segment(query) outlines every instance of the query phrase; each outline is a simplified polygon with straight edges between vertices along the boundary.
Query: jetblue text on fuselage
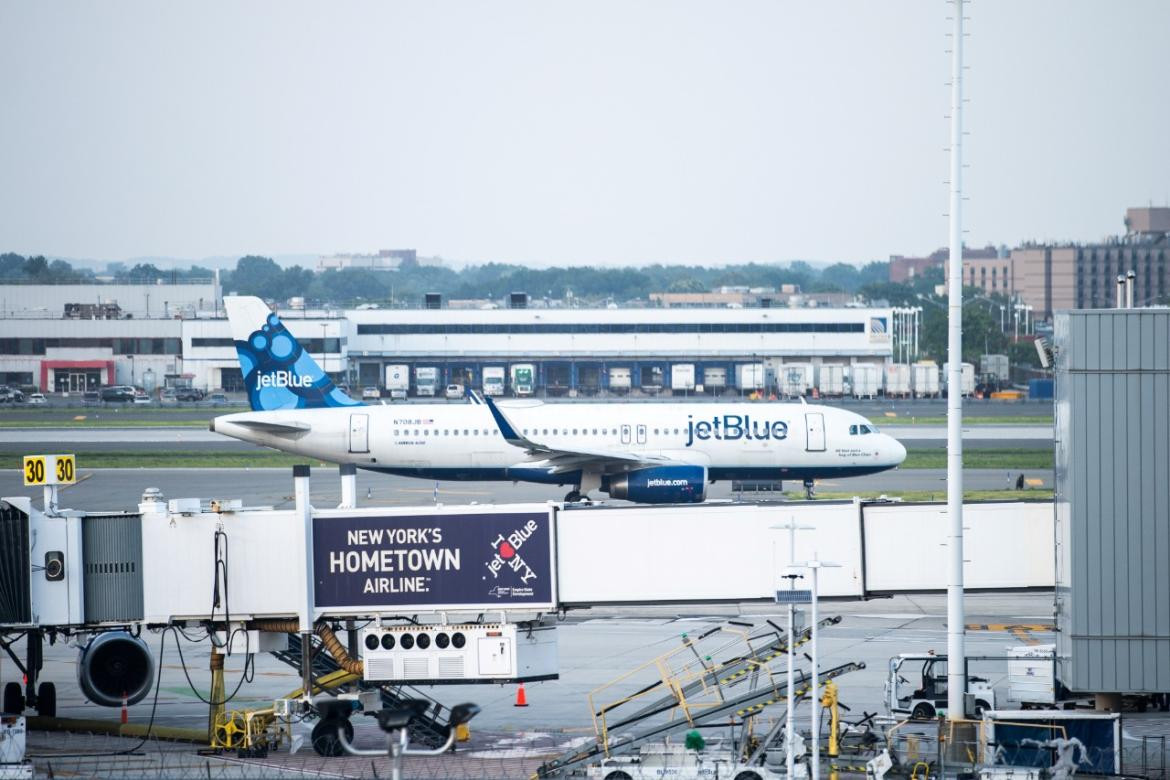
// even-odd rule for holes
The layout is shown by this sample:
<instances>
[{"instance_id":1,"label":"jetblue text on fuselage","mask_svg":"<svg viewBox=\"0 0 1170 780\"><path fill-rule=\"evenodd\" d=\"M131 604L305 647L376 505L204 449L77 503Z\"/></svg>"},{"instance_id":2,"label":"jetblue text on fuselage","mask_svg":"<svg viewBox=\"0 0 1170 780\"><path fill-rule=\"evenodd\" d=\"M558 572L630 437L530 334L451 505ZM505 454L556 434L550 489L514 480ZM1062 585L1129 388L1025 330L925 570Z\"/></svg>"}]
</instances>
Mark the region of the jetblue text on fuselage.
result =
<instances>
[{"instance_id":1,"label":"jetblue text on fuselage","mask_svg":"<svg viewBox=\"0 0 1170 780\"><path fill-rule=\"evenodd\" d=\"M268 387L294 387L307 388L313 386L313 379L308 376L304 376L296 374L290 371L281 370L273 372L270 374L260 374L257 378L257 389Z\"/></svg>"},{"instance_id":2,"label":"jetblue text on fuselage","mask_svg":"<svg viewBox=\"0 0 1170 780\"><path fill-rule=\"evenodd\" d=\"M695 440L707 440L711 439L722 440L784 440L788 433L787 423L783 421L762 421L754 419L750 414L744 415L726 414L713 416L711 420L694 421L692 415L688 415L686 447L692 446Z\"/></svg>"}]
</instances>

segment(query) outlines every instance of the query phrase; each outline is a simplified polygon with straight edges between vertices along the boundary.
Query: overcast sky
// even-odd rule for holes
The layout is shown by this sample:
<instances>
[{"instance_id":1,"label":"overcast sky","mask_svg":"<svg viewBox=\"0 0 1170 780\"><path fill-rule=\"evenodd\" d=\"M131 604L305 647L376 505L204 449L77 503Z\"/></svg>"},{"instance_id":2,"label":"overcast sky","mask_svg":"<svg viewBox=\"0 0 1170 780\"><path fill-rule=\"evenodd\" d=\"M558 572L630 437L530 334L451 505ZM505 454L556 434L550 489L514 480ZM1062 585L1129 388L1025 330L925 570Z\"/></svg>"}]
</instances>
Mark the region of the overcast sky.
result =
<instances>
[{"instance_id":1,"label":"overcast sky","mask_svg":"<svg viewBox=\"0 0 1170 780\"><path fill-rule=\"evenodd\" d=\"M2 2L0 16L0 250L95 258L309 253L405 247L463 262L497 260L537 264L868 260L929 251L946 243L948 4L944 2L678 2L416 2L326 3ZM1170 193L1170 1L978 0L968 6L967 243L1059 238L1089 241L1120 230L1127 205L1166 204Z\"/></svg>"}]
</instances>

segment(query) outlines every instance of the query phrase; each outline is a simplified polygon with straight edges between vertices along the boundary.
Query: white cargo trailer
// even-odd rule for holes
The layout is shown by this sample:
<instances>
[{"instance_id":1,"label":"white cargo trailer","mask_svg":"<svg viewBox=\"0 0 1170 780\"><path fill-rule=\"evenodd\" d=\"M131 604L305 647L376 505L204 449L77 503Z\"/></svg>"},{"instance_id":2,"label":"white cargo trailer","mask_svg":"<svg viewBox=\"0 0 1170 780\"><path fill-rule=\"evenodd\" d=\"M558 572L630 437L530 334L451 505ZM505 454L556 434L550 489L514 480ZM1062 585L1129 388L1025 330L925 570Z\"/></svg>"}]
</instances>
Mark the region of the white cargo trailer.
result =
<instances>
[{"instance_id":1,"label":"white cargo trailer","mask_svg":"<svg viewBox=\"0 0 1170 780\"><path fill-rule=\"evenodd\" d=\"M392 400L402 400L406 398L409 390L410 382L410 370L408 365L402 364L392 364L385 367L385 390Z\"/></svg>"},{"instance_id":2,"label":"white cargo trailer","mask_svg":"<svg viewBox=\"0 0 1170 780\"><path fill-rule=\"evenodd\" d=\"M483 391L486 396L502 396L505 391L505 369L501 366L485 366L483 369Z\"/></svg>"},{"instance_id":3,"label":"white cargo trailer","mask_svg":"<svg viewBox=\"0 0 1170 780\"><path fill-rule=\"evenodd\" d=\"M814 367L811 363L787 363L780 366L778 373L778 382L781 394L786 397L800 397L805 396L813 383Z\"/></svg>"},{"instance_id":4,"label":"white cargo trailer","mask_svg":"<svg viewBox=\"0 0 1170 780\"><path fill-rule=\"evenodd\" d=\"M993 375L999 382L1004 383L1010 382L1010 365L1008 356L1000 354L987 354L981 356L980 363L980 373L985 375L989 374Z\"/></svg>"},{"instance_id":5,"label":"white cargo trailer","mask_svg":"<svg viewBox=\"0 0 1170 780\"><path fill-rule=\"evenodd\" d=\"M417 366L415 369L415 392L418 397L435 397L439 381L439 373L437 367L429 366Z\"/></svg>"},{"instance_id":6,"label":"white cargo trailer","mask_svg":"<svg viewBox=\"0 0 1170 780\"><path fill-rule=\"evenodd\" d=\"M718 394L723 392L727 385L727 372L725 367L706 367L703 371L703 382L705 389L713 394Z\"/></svg>"},{"instance_id":7,"label":"white cargo trailer","mask_svg":"<svg viewBox=\"0 0 1170 780\"><path fill-rule=\"evenodd\" d=\"M969 396L974 393L975 381L975 368L973 364L965 362L961 364L961 395L965 396ZM948 384L950 375L949 363L945 363L943 369L943 375L942 383L949 393L950 389Z\"/></svg>"},{"instance_id":8,"label":"white cargo trailer","mask_svg":"<svg viewBox=\"0 0 1170 780\"><path fill-rule=\"evenodd\" d=\"M609 383L609 388L611 392L628 393L632 386L631 368L627 367L612 367L608 369Z\"/></svg>"},{"instance_id":9,"label":"white cargo trailer","mask_svg":"<svg viewBox=\"0 0 1170 780\"><path fill-rule=\"evenodd\" d=\"M886 366L885 379L885 396L890 397L908 397L911 392L911 373L909 365L901 364L891 364Z\"/></svg>"},{"instance_id":10,"label":"white cargo trailer","mask_svg":"<svg viewBox=\"0 0 1170 780\"><path fill-rule=\"evenodd\" d=\"M818 391L822 397L839 397L845 394L845 366L835 364L821 364L817 384Z\"/></svg>"},{"instance_id":11,"label":"white cargo trailer","mask_svg":"<svg viewBox=\"0 0 1170 780\"><path fill-rule=\"evenodd\" d=\"M922 361L911 365L911 384L914 397L937 397L940 393L940 382L938 365L932 361Z\"/></svg>"},{"instance_id":12,"label":"white cargo trailer","mask_svg":"<svg viewBox=\"0 0 1170 780\"><path fill-rule=\"evenodd\" d=\"M872 364L856 364L851 367L851 375L852 395L856 398L873 398L877 396L881 388L881 372L879 366Z\"/></svg>"},{"instance_id":13,"label":"white cargo trailer","mask_svg":"<svg viewBox=\"0 0 1170 780\"><path fill-rule=\"evenodd\" d=\"M690 392L695 390L695 368L694 364L673 364L671 367L671 391L677 391Z\"/></svg>"},{"instance_id":14,"label":"white cargo trailer","mask_svg":"<svg viewBox=\"0 0 1170 780\"><path fill-rule=\"evenodd\" d=\"M736 387L742 391L755 391L764 388L764 365L760 363L736 364Z\"/></svg>"}]
</instances>

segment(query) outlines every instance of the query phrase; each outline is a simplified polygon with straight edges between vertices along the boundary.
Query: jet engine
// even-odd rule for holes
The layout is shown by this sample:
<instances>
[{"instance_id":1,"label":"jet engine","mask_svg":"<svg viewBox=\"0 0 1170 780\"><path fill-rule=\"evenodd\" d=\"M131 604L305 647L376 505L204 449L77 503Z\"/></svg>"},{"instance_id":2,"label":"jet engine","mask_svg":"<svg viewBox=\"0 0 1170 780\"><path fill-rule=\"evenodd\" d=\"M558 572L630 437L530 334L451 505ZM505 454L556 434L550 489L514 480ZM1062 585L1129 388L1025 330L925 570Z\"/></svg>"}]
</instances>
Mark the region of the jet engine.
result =
<instances>
[{"instance_id":1,"label":"jet engine","mask_svg":"<svg viewBox=\"0 0 1170 780\"><path fill-rule=\"evenodd\" d=\"M620 475L610 475L603 486L612 498L650 504L681 503L702 503L706 498L707 470L706 466L688 465L641 468Z\"/></svg>"},{"instance_id":2,"label":"jet engine","mask_svg":"<svg viewBox=\"0 0 1170 780\"><path fill-rule=\"evenodd\" d=\"M128 704L136 704L149 693L154 682L154 659L146 643L141 639L123 631L110 631L96 635L81 652L78 665L78 683L84 695L95 704L110 707L120 707L125 696Z\"/></svg>"}]
</instances>

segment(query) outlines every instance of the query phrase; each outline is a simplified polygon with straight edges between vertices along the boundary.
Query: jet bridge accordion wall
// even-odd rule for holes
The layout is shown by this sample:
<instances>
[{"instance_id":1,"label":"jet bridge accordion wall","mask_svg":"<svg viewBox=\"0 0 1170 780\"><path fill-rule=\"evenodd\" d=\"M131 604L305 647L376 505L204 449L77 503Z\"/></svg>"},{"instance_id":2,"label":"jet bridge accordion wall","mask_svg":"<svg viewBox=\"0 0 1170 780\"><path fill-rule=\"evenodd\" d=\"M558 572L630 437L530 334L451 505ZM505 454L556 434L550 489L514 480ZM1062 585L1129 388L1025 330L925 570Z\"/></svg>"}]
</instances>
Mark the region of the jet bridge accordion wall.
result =
<instances>
[{"instance_id":1,"label":"jet bridge accordion wall","mask_svg":"<svg viewBox=\"0 0 1170 780\"><path fill-rule=\"evenodd\" d=\"M141 516L137 514L86 515L82 521L84 615L87 622L112 622L141 620L143 616L143 594Z\"/></svg>"},{"instance_id":2,"label":"jet bridge accordion wall","mask_svg":"<svg viewBox=\"0 0 1170 780\"><path fill-rule=\"evenodd\" d=\"M31 620L31 604L29 542L29 518L27 514L9 503L0 501L0 624L28 624Z\"/></svg>"}]
</instances>

